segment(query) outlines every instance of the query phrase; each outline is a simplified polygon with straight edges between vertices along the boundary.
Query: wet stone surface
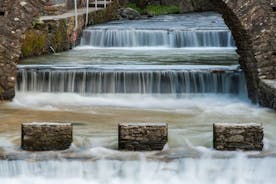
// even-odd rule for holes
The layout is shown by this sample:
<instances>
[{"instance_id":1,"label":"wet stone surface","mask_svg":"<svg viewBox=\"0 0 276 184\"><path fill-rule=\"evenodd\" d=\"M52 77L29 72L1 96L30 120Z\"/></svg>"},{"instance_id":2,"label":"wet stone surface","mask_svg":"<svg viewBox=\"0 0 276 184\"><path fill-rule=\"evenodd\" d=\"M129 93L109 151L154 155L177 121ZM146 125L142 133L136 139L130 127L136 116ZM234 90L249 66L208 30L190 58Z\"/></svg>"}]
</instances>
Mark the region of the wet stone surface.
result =
<instances>
[{"instance_id":1,"label":"wet stone surface","mask_svg":"<svg viewBox=\"0 0 276 184\"><path fill-rule=\"evenodd\" d=\"M22 149L29 151L45 151L64 150L69 148L72 142L72 124L70 123L23 123L22 126L22 141L21 145Z\"/></svg>"},{"instance_id":2,"label":"wet stone surface","mask_svg":"<svg viewBox=\"0 0 276 184\"><path fill-rule=\"evenodd\" d=\"M261 151L263 148L263 136L264 138L263 127L259 124L252 124L254 123L246 124L225 124L219 123L213 125L214 137L213 139L214 143L214 148L218 150L243 150L248 151L252 150Z\"/></svg>"},{"instance_id":3,"label":"wet stone surface","mask_svg":"<svg viewBox=\"0 0 276 184\"><path fill-rule=\"evenodd\" d=\"M168 127L166 123L122 123L120 124L119 125L119 150L134 151L145 151L162 150L168 140Z\"/></svg>"}]
</instances>

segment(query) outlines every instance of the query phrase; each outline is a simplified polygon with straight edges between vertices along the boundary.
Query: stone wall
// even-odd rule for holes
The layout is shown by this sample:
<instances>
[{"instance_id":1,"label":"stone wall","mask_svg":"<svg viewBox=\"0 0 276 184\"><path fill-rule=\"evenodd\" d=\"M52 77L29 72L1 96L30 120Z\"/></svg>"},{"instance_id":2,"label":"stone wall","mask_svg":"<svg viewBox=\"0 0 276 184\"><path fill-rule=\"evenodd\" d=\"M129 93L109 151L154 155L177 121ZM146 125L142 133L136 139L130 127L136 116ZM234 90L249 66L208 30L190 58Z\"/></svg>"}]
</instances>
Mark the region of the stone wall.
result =
<instances>
[{"instance_id":1,"label":"stone wall","mask_svg":"<svg viewBox=\"0 0 276 184\"><path fill-rule=\"evenodd\" d=\"M0 16L4 16L6 9L6 0L0 0Z\"/></svg>"},{"instance_id":2,"label":"stone wall","mask_svg":"<svg viewBox=\"0 0 276 184\"><path fill-rule=\"evenodd\" d=\"M24 37L24 33L30 26L31 28L33 18L38 15L42 11L43 3L41 0L34 0L30 1L16 0L11 1L9 0L1 0L1 9L5 11L4 16L0 16L0 100L9 100L13 98L15 94L14 91L16 75L16 64L19 60L21 54L21 50L22 40Z\"/></svg>"},{"instance_id":3,"label":"stone wall","mask_svg":"<svg viewBox=\"0 0 276 184\"><path fill-rule=\"evenodd\" d=\"M32 27L26 31L25 36L21 50L22 50L22 57L26 57L43 55L48 54L55 52L59 52L68 50L78 43L83 29L85 26L85 20L86 15L84 14L78 16L78 29L74 32L75 22L75 17L73 13L72 16L56 19L38 20L34 22ZM115 2L107 6L107 8L96 11L98 12L93 12L89 13L89 25L100 23L112 20L117 19L117 9L118 4Z\"/></svg>"}]
</instances>

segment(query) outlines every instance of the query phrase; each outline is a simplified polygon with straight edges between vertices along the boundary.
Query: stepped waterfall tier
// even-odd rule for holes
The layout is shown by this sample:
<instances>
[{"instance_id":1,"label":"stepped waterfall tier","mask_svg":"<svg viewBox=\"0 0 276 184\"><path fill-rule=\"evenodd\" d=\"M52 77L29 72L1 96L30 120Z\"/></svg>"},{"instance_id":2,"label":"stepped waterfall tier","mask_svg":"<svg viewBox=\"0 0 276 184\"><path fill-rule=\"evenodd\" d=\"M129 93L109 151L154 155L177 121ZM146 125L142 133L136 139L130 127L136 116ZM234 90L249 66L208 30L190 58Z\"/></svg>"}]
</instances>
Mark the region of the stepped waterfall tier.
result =
<instances>
[{"instance_id":1,"label":"stepped waterfall tier","mask_svg":"<svg viewBox=\"0 0 276 184\"><path fill-rule=\"evenodd\" d=\"M127 67L118 68L114 71L112 66L100 68L95 67L95 68L61 68L63 67L54 68L24 67L20 68L18 73L17 90L24 92L67 92L85 94L118 93L160 94L165 93L173 94L190 93L220 93L242 95L246 95L246 85L244 75L239 69L228 67L209 67L206 69L201 69L200 66L185 69L181 66L173 66L167 67L149 66L136 67L136 69L132 69Z\"/></svg>"},{"instance_id":2,"label":"stepped waterfall tier","mask_svg":"<svg viewBox=\"0 0 276 184\"><path fill-rule=\"evenodd\" d=\"M172 48L195 47L234 47L235 45L232 35L228 28L224 25L223 21L212 16L204 16L196 14L193 16L162 16L148 20L144 20L120 22L115 22L105 25L92 27L84 30L81 42L81 46L104 47L163 47ZM191 18L196 18L200 21L203 21L199 27L194 27Z\"/></svg>"},{"instance_id":3,"label":"stepped waterfall tier","mask_svg":"<svg viewBox=\"0 0 276 184\"><path fill-rule=\"evenodd\" d=\"M81 42L83 46L87 45L97 47L167 47L171 48L194 47L234 47L234 42L230 31L215 31L211 30L195 31L190 31L174 29L164 30L153 30L126 29L108 29L99 27L89 30L85 30L83 34L83 38Z\"/></svg>"},{"instance_id":4,"label":"stepped waterfall tier","mask_svg":"<svg viewBox=\"0 0 276 184\"><path fill-rule=\"evenodd\" d=\"M178 184L182 183L199 184L274 184L276 180L275 170L276 166L276 115L274 111L252 104L248 98L247 74L239 64L239 58L231 32L225 24L220 14L213 12L191 13L180 15L167 15L138 20L119 20L84 28L80 44L69 51L46 56L27 58L17 65L16 95L13 101L0 104L0 184L23 184L27 183L40 184L48 183L59 184L63 183L74 184L138 184ZM73 142L70 148L63 151L30 152L20 149L20 131L21 123L30 123L38 122L70 123L73 127ZM220 152L213 149L213 134L212 129L214 123L259 123L264 127L264 151L246 152L237 151L229 152ZM159 123L168 126L168 143L162 142L163 151L135 152L119 150L118 124L122 123ZM229 140L242 140L239 130L231 130L239 132L238 136L229 137ZM134 136L138 141L140 133L134 132ZM40 133L39 138L43 140L46 133ZM138 143L149 140L140 139ZM147 139L152 139L149 132ZM125 135L129 140L133 137ZM160 146L157 140L156 145Z\"/></svg>"}]
</instances>

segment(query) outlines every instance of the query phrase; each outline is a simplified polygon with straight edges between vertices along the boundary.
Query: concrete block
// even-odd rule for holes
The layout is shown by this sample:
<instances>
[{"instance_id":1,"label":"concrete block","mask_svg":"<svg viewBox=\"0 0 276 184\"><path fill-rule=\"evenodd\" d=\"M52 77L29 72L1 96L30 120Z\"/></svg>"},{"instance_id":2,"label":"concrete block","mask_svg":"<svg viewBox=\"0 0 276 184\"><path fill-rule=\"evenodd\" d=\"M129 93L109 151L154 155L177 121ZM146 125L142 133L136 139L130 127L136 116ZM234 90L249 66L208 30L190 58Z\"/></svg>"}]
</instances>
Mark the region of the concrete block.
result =
<instances>
[{"instance_id":1,"label":"concrete block","mask_svg":"<svg viewBox=\"0 0 276 184\"><path fill-rule=\"evenodd\" d=\"M262 125L253 123L243 124L232 124L218 123L213 125L213 145L216 150L241 150L248 151L252 150L261 151L263 148L263 138L264 136L263 129Z\"/></svg>"},{"instance_id":2,"label":"concrete block","mask_svg":"<svg viewBox=\"0 0 276 184\"><path fill-rule=\"evenodd\" d=\"M23 123L22 126L21 145L22 149L29 151L45 151L64 150L69 148L71 144L73 139L72 136L72 124L70 123L49 123L47 122L43 123L39 123L36 122L32 123Z\"/></svg>"},{"instance_id":3,"label":"concrete block","mask_svg":"<svg viewBox=\"0 0 276 184\"><path fill-rule=\"evenodd\" d=\"M119 138L119 150L136 151L145 151L162 150L165 144L167 143L168 139L168 125L165 123L120 123L118 127L119 135L118 140Z\"/></svg>"}]
</instances>

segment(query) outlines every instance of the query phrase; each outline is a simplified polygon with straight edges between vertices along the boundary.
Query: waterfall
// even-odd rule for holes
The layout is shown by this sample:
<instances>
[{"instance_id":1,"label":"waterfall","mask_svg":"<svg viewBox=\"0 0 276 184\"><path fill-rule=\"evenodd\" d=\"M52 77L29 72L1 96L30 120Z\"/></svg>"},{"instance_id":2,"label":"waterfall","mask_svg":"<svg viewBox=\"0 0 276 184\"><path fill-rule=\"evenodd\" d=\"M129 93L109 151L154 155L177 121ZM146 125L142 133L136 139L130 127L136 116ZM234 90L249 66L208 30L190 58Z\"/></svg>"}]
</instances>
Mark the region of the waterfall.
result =
<instances>
[{"instance_id":1,"label":"waterfall","mask_svg":"<svg viewBox=\"0 0 276 184\"><path fill-rule=\"evenodd\" d=\"M234 42L230 31L224 30L201 30L191 31L176 29L159 30L145 29L128 29L108 28L102 27L104 28L95 28L87 29L83 31L83 36L81 40L81 46L106 47L165 47L172 48L195 47L236 47Z\"/></svg>"},{"instance_id":2,"label":"waterfall","mask_svg":"<svg viewBox=\"0 0 276 184\"><path fill-rule=\"evenodd\" d=\"M127 68L124 70L120 69L114 70L113 68L109 69L77 68L68 68L66 69L61 67L48 69L46 68L25 68L23 67L18 70L17 87L17 91L26 92L67 92L83 94L117 93L162 94L200 93L221 93L242 95L246 94L246 86L243 72L239 70L230 70L200 69L197 70L193 69L155 69L131 70Z\"/></svg>"},{"instance_id":3,"label":"waterfall","mask_svg":"<svg viewBox=\"0 0 276 184\"><path fill-rule=\"evenodd\" d=\"M249 183L256 184L258 183L273 184L276 178L274 173L276 160L275 158L252 159L240 157L228 159L195 159L191 158L181 159L169 162L140 161L115 161L101 160L93 162L89 161L47 161L39 162L17 161L0 161L0 180L1 184L16 183L16 184L35 183L43 184L50 183L58 184L63 183L76 184L74 183L85 184L91 183L96 184L107 183L116 184L120 183L125 184L143 183L164 184L166 183L179 184L184 182L189 183L204 183L208 184L219 183L230 184Z\"/></svg>"}]
</instances>

